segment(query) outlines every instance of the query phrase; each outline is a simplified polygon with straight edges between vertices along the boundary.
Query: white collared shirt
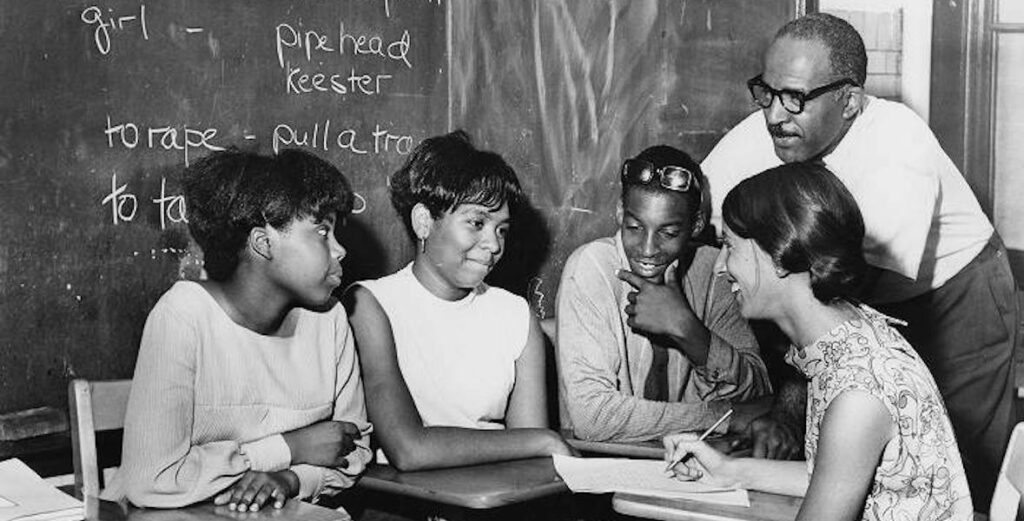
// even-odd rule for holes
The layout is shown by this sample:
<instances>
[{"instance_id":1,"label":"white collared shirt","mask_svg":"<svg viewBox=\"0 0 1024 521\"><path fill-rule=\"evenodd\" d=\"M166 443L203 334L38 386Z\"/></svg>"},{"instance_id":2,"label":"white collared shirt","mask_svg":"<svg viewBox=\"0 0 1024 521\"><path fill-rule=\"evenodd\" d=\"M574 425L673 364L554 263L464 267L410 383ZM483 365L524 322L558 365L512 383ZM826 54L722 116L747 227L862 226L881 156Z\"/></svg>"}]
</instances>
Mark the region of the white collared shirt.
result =
<instances>
[{"instance_id":1,"label":"white collared shirt","mask_svg":"<svg viewBox=\"0 0 1024 521\"><path fill-rule=\"evenodd\" d=\"M957 273L979 253L993 233L993 228L963 176L943 150L926 124L904 104L867 96L866 107L834 150L824 158L824 163L848 188L860 207L866 226L864 249L866 259L872 265L889 271L879 283L873 302L901 301L939 287ZM708 180L712 206L712 222L721 232L721 204L726 194L742 180L782 163L776 155L760 109L747 117L726 134L702 163L702 169Z\"/></svg>"}]
</instances>

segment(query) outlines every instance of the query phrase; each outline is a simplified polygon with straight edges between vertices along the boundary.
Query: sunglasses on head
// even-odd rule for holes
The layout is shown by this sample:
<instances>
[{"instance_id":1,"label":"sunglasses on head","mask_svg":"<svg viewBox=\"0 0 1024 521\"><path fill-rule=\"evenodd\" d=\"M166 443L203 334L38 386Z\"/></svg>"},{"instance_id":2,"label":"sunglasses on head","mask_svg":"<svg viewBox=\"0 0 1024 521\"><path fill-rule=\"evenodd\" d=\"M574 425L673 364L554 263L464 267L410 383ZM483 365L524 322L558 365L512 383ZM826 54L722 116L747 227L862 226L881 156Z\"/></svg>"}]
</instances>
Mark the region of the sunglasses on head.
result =
<instances>
[{"instance_id":1,"label":"sunglasses on head","mask_svg":"<svg viewBox=\"0 0 1024 521\"><path fill-rule=\"evenodd\" d=\"M697 174L683 167L669 165L657 168L649 161L637 159L629 159L624 162L621 172L622 185L637 184L647 185L656 180L661 187L671 191L684 192L695 190L700 194L701 190L699 178Z\"/></svg>"}]
</instances>

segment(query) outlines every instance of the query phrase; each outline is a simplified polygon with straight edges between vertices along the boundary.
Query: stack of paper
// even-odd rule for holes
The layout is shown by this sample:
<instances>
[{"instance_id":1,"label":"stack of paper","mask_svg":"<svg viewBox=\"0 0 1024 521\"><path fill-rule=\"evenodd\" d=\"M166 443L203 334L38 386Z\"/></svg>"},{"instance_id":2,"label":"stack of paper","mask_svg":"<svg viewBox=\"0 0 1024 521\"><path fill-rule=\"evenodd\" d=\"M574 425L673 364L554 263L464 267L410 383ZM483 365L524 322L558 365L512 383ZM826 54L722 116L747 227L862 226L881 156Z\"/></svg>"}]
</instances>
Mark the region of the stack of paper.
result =
<instances>
[{"instance_id":1,"label":"stack of paper","mask_svg":"<svg viewBox=\"0 0 1024 521\"><path fill-rule=\"evenodd\" d=\"M0 462L0 521L77 521L84 519L84 508L82 502L50 485L20 460L15 458Z\"/></svg>"},{"instance_id":2,"label":"stack of paper","mask_svg":"<svg viewBox=\"0 0 1024 521\"><path fill-rule=\"evenodd\" d=\"M676 498L739 506L749 507L749 499L747 490L712 486L699 482L679 481L664 471L665 463L659 460L646 460L619 458L576 458L567 456L553 455L554 465L558 473L573 492L601 493L624 492L656 497Z\"/></svg>"}]
</instances>

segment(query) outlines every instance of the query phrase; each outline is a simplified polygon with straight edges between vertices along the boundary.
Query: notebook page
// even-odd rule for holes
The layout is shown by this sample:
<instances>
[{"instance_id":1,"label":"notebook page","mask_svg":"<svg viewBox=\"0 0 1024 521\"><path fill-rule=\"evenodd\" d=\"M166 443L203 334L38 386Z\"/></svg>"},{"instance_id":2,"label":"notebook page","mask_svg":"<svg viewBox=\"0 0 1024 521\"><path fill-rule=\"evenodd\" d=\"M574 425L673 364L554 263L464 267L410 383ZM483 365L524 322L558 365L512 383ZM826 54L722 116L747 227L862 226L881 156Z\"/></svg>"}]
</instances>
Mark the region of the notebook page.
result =
<instances>
[{"instance_id":1,"label":"notebook page","mask_svg":"<svg viewBox=\"0 0 1024 521\"><path fill-rule=\"evenodd\" d=\"M625 492L654 497L676 498L740 506L749 506L749 498L746 490L715 486L699 482L689 482L677 480L664 471L665 462L657 460L647 460L620 458L578 458L567 456L553 455L555 469L573 492L600 493Z\"/></svg>"}]
</instances>

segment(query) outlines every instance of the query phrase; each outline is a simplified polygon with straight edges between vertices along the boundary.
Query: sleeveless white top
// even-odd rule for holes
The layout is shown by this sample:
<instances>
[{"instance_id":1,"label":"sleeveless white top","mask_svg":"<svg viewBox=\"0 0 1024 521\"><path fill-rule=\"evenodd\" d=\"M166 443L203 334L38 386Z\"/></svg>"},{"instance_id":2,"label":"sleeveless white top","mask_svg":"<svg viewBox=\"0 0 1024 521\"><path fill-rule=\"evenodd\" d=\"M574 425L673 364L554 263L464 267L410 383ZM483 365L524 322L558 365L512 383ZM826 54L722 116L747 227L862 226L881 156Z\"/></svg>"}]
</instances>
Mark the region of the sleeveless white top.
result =
<instances>
[{"instance_id":1,"label":"sleeveless white top","mask_svg":"<svg viewBox=\"0 0 1024 521\"><path fill-rule=\"evenodd\" d=\"M399 367L425 426L449 426L480 429L502 429L508 401L515 379L515 363L525 347L529 331L529 308L525 300L505 290L482 284L459 301L446 301L432 294L415 278L410 264L398 272L380 279L359 282L374 295L390 320Z\"/></svg>"}]
</instances>

